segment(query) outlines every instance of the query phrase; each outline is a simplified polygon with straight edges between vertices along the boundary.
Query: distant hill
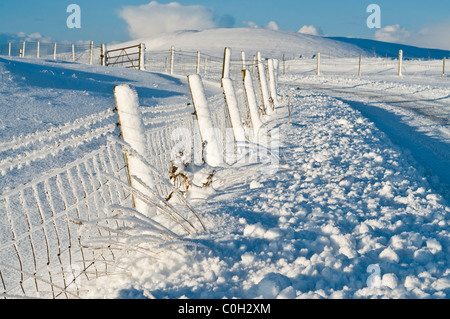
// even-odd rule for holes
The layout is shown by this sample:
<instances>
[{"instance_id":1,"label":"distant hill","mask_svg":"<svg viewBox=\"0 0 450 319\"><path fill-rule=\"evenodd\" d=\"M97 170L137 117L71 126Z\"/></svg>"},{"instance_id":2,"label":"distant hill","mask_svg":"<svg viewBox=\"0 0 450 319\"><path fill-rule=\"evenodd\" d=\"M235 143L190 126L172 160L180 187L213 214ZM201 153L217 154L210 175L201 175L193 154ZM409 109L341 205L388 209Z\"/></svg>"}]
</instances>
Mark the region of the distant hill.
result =
<instances>
[{"instance_id":1,"label":"distant hill","mask_svg":"<svg viewBox=\"0 0 450 319\"><path fill-rule=\"evenodd\" d=\"M399 50L403 50L403 57L406 59L441 59L444 57L450 57L450 51L445 50L424 48L418 47L395 43L391 43L367 39L340 37L328 37L326 38L349 44L352 44L366 51L368 55L372 56L397 58Z\"/></svg>"}]
</instances>

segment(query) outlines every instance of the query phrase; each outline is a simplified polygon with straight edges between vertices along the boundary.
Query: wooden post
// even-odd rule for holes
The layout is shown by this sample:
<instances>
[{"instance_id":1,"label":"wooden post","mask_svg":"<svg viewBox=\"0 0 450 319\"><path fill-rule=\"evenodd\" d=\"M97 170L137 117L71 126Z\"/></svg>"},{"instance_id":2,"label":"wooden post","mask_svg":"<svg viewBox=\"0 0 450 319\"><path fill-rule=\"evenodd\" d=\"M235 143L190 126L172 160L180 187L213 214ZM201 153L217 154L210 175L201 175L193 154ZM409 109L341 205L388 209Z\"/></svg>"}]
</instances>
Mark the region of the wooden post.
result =
<instances>
[{"instance_id":1,"label":"wooden post","mask_svg":"<svg viewBox=\"0 0 450 319\"><path fill-rule=\"evenodd\" d=\"M362 56L360 53L359 58L359 63L358 72L358 76L362 75L361 74L361 64Z\"/></svg>"},{"instance_id":2,"label":"wooden post","mask_svg":"<svg viewBox=\"0 0 450 319\"><path fill-rule=\"evenodd\" d=\"M223 66L222 73L222 78L229 78L230 74L230 65L231 53L231 49L227 47L224 50Z\"/></svg>"},{"instance_id":3,"label":"wooden post","mask_svg":"<svg viewBox=\"0 0 450 319\"><path fill-rule=\"evenodd\" d=\"M101 60L101 64L102 66L106 66L106 49L105 44L101 44L101 54L100 56Z\"/></svg>"},{"instance_id":4,"label":"wooden post","mask_svg":"<svg viewBox=\"0 0 450 319\"><path fill-rule=\"evenodd\" d=\"M441 77L444 77L445 73L445 67L446 59L447 58L443 57L443 69Z\"/></svg>"},{"instance_id":5,"label":"wooden post","mask_svg":"<svg viewBox=\"0 0 450 319\"><path fill-rule=\"evenodd\" d=\"M318 52L316 56L317 62L316 70L316 74L317 76L320 75L320 52Z\"/></svg>"},{"instance_id":6,"label":"wooden post","mask_svg":"<svg viewBox=\"0 0 450 319\"><path fill-rule=\"evenodd\" d=\"M40 55L40 43L38 40L36 50L36 58L39 59Z\"/></svg>"},{"instance_id":7,"label":"wooden post","mask_svg":"<svg viewBox=\"0 0 450 319\"><path fill-rule=\"evenodd\" d=\"M53 60L56 60L56 48L57 46L56 41L53 46Z\"/></svg>"},{"instance_id":8,"label":"wooden post","mask_svg":"<svg viewBox=\"0 0 450 319\"><path fill-rule=\"evenodd\" d=\"M93 41L91 41L90 44L90 48L89 61L89 65L92 65L93 57Z\"/></svg>"},{"instance_id":9,"label":"wooden post","mask_svg":"<svg viewBox=\"0 0 450 319\"><path fill-rule=\"evenodd\" d=\"M8 47L8 55L10 58L11 54L11 42L9 42Z\"/></svg>"},{"instance_id":10,"label":"wooden post","mask_svg":"<svg viewBox=\"0 0 450 319\"><path fill-rule=\"evenodd\" d=\"M260 52L257 52L257 64L258 74L261 92L262 102L262 104L264 108L264 112L269 115L273 113L273 110L271 104L269 100L269 89L268 89L266 73L264 65L262 61Z\"/></svg>"},{"instance_id":11,"label":"wooden post","mask_svg":"<svg viewBox=\"0 0 450 319\"><path fill-rule=\"evenodd\" d=\"M246 68L246 59L245 52L243 51L241 51L241 61L242 65L241 70L245 70Z\"/></svg>"},{"instance_id":12,"label":"wooden post","mask_svg":"<svg viewBox=\"0 0 450 319\"><path fill-rule=\"evenodd\" d=\"M197 55L196 68L196 73L199 74L200 72L200 53L201 52L197 51Z\"/></svg>"},{"instance_id":13,"label":"wooden post","mask_svg":"<svg viewBox=\"0 0 450 319\"><path fill-rule=\"evenodd\" d=\"M140 43L139 46L139 64L138 69L141 70L145 70L145 45L144 43Z\"/></svg>"},{"instance_id":14,"label":"wooden post","mask_svg":"<svg viewBox=\"0 0 450 319\"><path fill-rule=\"evenodd\" d=\"M259 108L258 109L256 94L254 90L253 82L251 74L248 70L243 70L243 78L245 94L252 124L253 132L253 139L257 139L259 131L263 124L260 117Z\"/></svg>"},{"instance_id":15,"label":"wooden post","mask_svg":"<svg viewBox=\"0 0 450 319\"><path fill-rule=\"evenodd\" d=\"M25 57L25 51L26 43L27 42L23 41L21 55L23 57Z\"/></svg>"},{"instance_id":16,"label":"wooden post","mask_svg":"<svg viewBox=\"0 0 450 319\"><path fill-rule=\"evenodd\" d=\"M204 73L206 76L207 70L207 57L205 57L204 66Z\"/></svg>"},{"instance_id":17,"label":"wooden post","mask_svg":"<svg viewBox=\"0 0 450 319\"><path fill-rule=\"evenodd\" d=\"M402 76L402 65L403 55L403 51L401 50L399 50L398 67L398 76Z\"/></svg>"},{"instance_id":18,"label":"wooden post","mask_svg":"<svg viewBox=\"0 0 450 319\"><path fill-rule=\"evenodd\" d=\"M286 73L286 61L285 54L283 54L283 75L287 74Z\"/></svg>"},{"instance_id":19,"label":"wooden post","mask_svg":"<svg viewBox=\"0 0 450 319\"><path fill-rule=\"evenodd\" d=\"M72 62L75 62L75 47L73 43L72 46Z\"/></svg>"},{"instance_id":20,"label":"wooden post","mask_svg":"<svg viewBox=\"0 0 450 319\"><path fill-rule=\"evenodd\" d=\"M172 75L173 75L174 67L174 46L171 46L170 57L170 72L168 72Z\"/></svg>"}]
</instances>

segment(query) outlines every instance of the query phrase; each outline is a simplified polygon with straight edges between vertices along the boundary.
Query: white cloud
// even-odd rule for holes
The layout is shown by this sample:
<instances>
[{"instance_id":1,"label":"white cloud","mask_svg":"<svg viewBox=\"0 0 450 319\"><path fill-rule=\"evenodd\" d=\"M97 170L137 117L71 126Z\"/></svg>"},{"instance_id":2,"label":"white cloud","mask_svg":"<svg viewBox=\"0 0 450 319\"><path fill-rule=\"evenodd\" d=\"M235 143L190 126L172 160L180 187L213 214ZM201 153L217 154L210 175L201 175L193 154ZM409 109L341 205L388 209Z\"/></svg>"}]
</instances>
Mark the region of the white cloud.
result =
<instances>
[{"instance_id":1,"label":"white cloud","mask_svg":"<svg viewBox=\"0 0 450 319\"><path fill-rule=\"evenodd\" d=\"M379 41L397 43L401 43L409 40L411 36L411 32L410 32L404 28L397 24L395 25L387 26L380 29L376 31L374 38Z\"/></svg>"},{"instance_id":2,"label":"white cloud","mask_svg":"<svg viewBox=\"0 0 450 319\"><path fill-rule=\"evenodd\" d=\"M311 25L304 25L303 27L298 30L298 33L308 34L310 35L314 35L318 36L319 35L323 35L323 33L320 27L318 27Z\"/></svg>"},{"instance_id":3,"label":"white cloud","mask_svg":"<svg viewBox=\"0 0 450 319\"><path fill-rule=\"evenodd\" d=\"M279 30L279 28L278 24L274 21L270 21L265 27L266 29L275 30L275 31Z\"/></svg>"},{"instance_id":4,"label":"white cloud","mask_svg":"<svg viewBox=\"0 0 450 319\"><path fill-rule=\"evenodd\" d=\"M168 32L180 30L203 30L216 27L214 20L214 16L213 11L205 7L197 5L189 6L184 6L176 2L172 2L168 4L161 4L156 1L153 1L147 4L138 6L126 6L120 11L120 15L128 24L130 36L134 39L153 36Z\"/></svg>"},{"instance_id":5,"label":"white cloud","mask_svg":"<svg viewBox=\"0 0 450 319\"><path fill-rule=\"evenodd\" d=\"M410 31L399 25L394 25L383 27L376 32L374 38L380 41L399 43L404 44L428 48L433 48L446 50L450 50L450 22L441 23L433 24L423 28L418 31Z\"/></svg>"}]
</instances>

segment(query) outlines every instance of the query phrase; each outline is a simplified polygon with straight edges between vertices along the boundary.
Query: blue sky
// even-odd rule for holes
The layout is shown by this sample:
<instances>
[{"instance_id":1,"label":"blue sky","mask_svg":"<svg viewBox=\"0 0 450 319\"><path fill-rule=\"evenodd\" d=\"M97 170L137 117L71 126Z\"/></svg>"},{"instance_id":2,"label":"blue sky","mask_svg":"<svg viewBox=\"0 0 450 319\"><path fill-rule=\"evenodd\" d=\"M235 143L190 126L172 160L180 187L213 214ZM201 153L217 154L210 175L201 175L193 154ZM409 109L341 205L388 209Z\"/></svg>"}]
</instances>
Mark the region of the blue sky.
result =
<instances>
[{"instance_id":1,"label":"blue sky","mask_svg":"<svg viewBox=\"0 0 450 319\"><path fill-rule=\"evenodd\" d=\"M366 24L366 20L369 15L366 11L367 5L374 3L380 5L382 27L398 25L395 30L386 30L406 39L406 34L412 40L415 34L437 24L450 27L450 1L436 0L421 0L397 1L375 0L368 1L356 0L337 1L323 0L306 1L300 0L259 0L255 1L243 0L223 0L219 1L203 0L177 0L183 6L200 5L212 12L215 26L242 27L255 26L264 27L272 20L280 30L297 31L304 25L312 25L321 29L324 35L374 38L377 29L369 29ZM0 0L0 33L8 33L17 34L21 32L29 34L38 32L43 36L60 41L92 40L96 42L126 41L130 39L129 24L119 15L124 6L135 6L148 4L151 0L4 0ZM70 3L78 4L81 9L81 29L69 29L65 23L69 14L65 11ZM159 4L167 4L173 1L158 0Z\"/></svg>"}]
</instances>

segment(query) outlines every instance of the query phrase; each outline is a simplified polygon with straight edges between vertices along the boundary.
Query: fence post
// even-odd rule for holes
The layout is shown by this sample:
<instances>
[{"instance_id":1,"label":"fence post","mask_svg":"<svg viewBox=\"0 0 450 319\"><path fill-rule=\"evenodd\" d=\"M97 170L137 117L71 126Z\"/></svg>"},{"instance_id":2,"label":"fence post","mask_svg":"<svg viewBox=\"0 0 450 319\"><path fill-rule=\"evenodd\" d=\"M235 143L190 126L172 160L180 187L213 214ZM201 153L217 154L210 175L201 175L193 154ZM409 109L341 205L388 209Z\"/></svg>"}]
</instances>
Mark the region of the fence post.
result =
<instances>
[{"instance_id":1,"label":"fence post","mask_svg":"<svg viewBox=\"0 0 450 319\"><path fill-rule=\"evenodd\" d=\"M283 75L287 74L286 73L286 61L285 54L283 54Z\"/></svg>"},{"instance_id":2,"label":"fence post","mask_svg":"<svg viewBox=\"0 0 450 319\"><path fill-rule=\"evenodd\" d=\"M358 76L362 75L361 74L361 66L362 54L360 54L359 57L359 61L358 72Z\"/></svg>"},{"instance_id":3,"label":"fence post","mask_svg":"<svg viewBox=\"0 0 450 319\"><path fill-rule=\"evenodd\" d=\"M241 70L245 70L246 68L246 60L245 51L241 51L241 59L242 65Z\"/></svg>"},{"instance_id":4,"label":"fence post","mask_svg":"<svg viewBox=\"0 0 450 319\"><path fill-rule=\"evenodd\" d=\"M443 57L443 69L441 77L444 77L445 73L445 67L446 59L447 58Z\"/></svg>"},{"instance_id":5,"label":"fence post","mask_svg":"<svg viewBox=\"0 0 450 319\"><path fill-rule=\"evenodd\" d=\"M56 48L57 46L56 41L53 46L53 60L56 60Z\"/></svg>"},{"instance_id":6,"label":"fence post","mask_svg":"<svg viewBox=\"0 0 450 319\"><path fill-rule=\"evenodd\" d=\"M320 75L320 52L318 52L316 56L317 62L316 70L316 74L317 76Z\"/></svg>"},{"instance_id":7,"label":"fence post","mask_svg":"<svg viewBox=\"0 0 450 319\"><path fill-rule=\"evenodd\" d=\"M75 62L75 47L73 43L72 46L72 62Z\"/></svg>"},{"instance_id":8,"label":"fence post","mask_svg":"<svg viewBox=\"0 0 450 319\"><path fill-rule=\"evenodd\" d=\"M100 54L101 62L101 66L106 66L106 48L105 44L101 44L101 56Z\"/></svg>"},{"instance_id":9,"label":"fence post","mask_svg":"<svg viewBox=\"0 0 450 319\"><path fill-rule=\"evenodd\" d=\"M90 42L90 46L89 61L89 65L92 65L93 57L93 41Z\"/></svg>"},{"instance_id":10,"label":"fence post","mask_svg":"<svg viewBox=\"0 0 450 319\"><path fill-rule=\"evenodd\" d=\"M196 74L188 76L188 81L196 116L197 118L200 134L202 142L205 146L205 159L207 164L211 166L217 166L223 163L223 155L221 154L210 113L210 112L204 90L204 87L200 75Z\"/></svg>"},{"instance_id":11,"label":"fence post","mask_svg":"<svg viewBox=\"0 0 450 319\"><path fill-rule=\"evenodd\" d=\"M243 78L245 94L252 124L253 132L253 136L256 140L260 129L263 124L261 120L256 95L254 89L253 83L252 76L250 71L246 69L243 72Z\"/></svg>"},{"instance_id":12,"label":"fence post","mask_svg":"<svg viewBox=\"0 0 450 319\"><path fill-rule=\"evenodd\" d=\"M27 42L23 41L22 48L21 56L24 57L25 57L25 53L26 43Z\"/></svg>"},{"instance_id":13,"label":"fence post","mask_svg":"<svg viewBox=\"0 0 450 319\"><path fill-rule=\"evenodd\" d=\"M235 91L231 78L222 78L222 85L224 93L226 103L234 135L235 141L242 142L246 140L246 135L242 123Z\"/></svg>"},{"instance_id":14,"label":"fence post","mask_svg":"<svg viewBox=\"0 0 450 319\"><path fill-rule=\"evenodd\" d=\"M11 42L9 42L8 47L8 55L10 58L11 54Z\"/></svg>"},{"instance_id":15,"label":"fence post","mask_svg":"<svg viewBox=\"0 0 450 319\"><path fill-rule=\"evenodd\" d=\"M139 70L145 70L145 45L144 43L140 43L139 46Z\"/></svg>"},{"instance_id":16,"label":"fence post","mask_svg":"<svg viewBox=\"0 0 450 319\"><path fill-rule=\"evenodd\" d=\"M40 55L40 43L38 40L36 50L37 50L36 54L36 58L39 59Z\"/></svg>"},{"instance_id":17,"label":"fence post","mask_svg":"<svg viewBox=\"0 0 450 319\"><path fill-rule=\"evenodd\" d=\"M402 65L403 55L403 51L401 50L399 50L398 67L398 76L402 76Z\"/></svg>"},{"instance_id":18,"label":"fence post","mask_svg":"<svg viewBox=\"0 0 450 319\"><path fill-rule=\"evenodd\" d=\"M172 75L173 75L174 67L174 46L171 46L170 57L170 72L168 72Z\"/></svg>"},{"instance_id":19,"label":"fence post","mask_svg":"<svg viewBox=\"0 0 450 319\"><path fill-rule=\"evenodd\" d=\"M258 75L260 86L262 97L262 102L264 109L265 113L269 115L273 113L273 110L271 104L269 100L269 92L267 84L265 68L261 58L261 56L260 52L257 52L256 58L257 62Z\"/></svg>"},{"instance_id":20,"label":"fence post","mask_svg":"<svg viewBox=\"0 0 450 319\"><path fill-rule=\"evenodd\" d=\"M200 53L201 52L197 51L197 56L196 69L196 73L199 74L200 72Z\"/></svg>"},{"instance_id":21,"label":"fence post","mask_svg":"<svg viewBox=\"0 0 450 319\"><path fill-rule=\"evenodd\" d=\"M276 84L275 69L275 63L273 59L268 59L268 74L269 80L270 96L272 100L273 106L274 109L278 104L278 100Z\"/></svg>"},{"instance_id":22,"label":"fence post","mask_svg":"<svg viewBox=\"0 0 450 319\"><path fill-rule=\"evenodd\" d=\"M222 73L222 78L229 78L230 76L230 65L231 53L231 49L227 47L224 50L223 66Z\"/></svg>"},{"instance_id":23,"label":"fence post","mask_svg":"<svg viewBox=\"0 0 450 319\"><path fill-rule=\"evenodd\" d=\"M205 57L204 66L204 73L206 76L207 72L207 57Z\"/></svg>"},{"instance_id":24,"label":"fence post","mask_svg":"<svg viewBox=\"0 0 450 319\"><path fill-rule=\"evenodd\" d=\"M132 147L137 153L145 158L149 156L144 128L139 108L139 103L136 91L127 85L114 86L114 93L118 115L122 139ZM154 182L152 176L152 172L148 166L141 162L140 158L125 155L128 172L130 185L149 197L153 197L149 190L138 182L134 183L133 175L137 177L145 183L149 188L154 188ZM148 214L149 206L143 201L133 196L133 202L135 209L144 214Z\"/></svg>"}]
</instances>

